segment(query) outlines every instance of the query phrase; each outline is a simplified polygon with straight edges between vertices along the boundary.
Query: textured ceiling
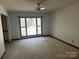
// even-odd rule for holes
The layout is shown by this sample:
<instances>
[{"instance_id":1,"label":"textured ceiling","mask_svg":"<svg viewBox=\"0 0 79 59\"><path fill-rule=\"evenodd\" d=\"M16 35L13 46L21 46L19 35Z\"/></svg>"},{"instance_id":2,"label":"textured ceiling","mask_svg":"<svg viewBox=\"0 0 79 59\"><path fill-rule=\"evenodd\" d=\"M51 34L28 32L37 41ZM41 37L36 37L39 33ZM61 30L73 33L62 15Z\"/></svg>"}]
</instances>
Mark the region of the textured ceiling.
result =
<instances>
[{"instance_id":1,"label":"textured ceiling","mask_svg":"<svg viewBox=\"0 0 79 59\"><path fill-rule=\"evenodd\" d=\"M44 7L48 10L52 10L53 11L58 9L61 8L71 5L75 3L79 2L79 0L0 0L0 5L2 5L6 10L11 11L34 11L35 9L35 5L34 7L35 3L39 2L43 2L43 7Z\"/></svg>"}]
</instances>

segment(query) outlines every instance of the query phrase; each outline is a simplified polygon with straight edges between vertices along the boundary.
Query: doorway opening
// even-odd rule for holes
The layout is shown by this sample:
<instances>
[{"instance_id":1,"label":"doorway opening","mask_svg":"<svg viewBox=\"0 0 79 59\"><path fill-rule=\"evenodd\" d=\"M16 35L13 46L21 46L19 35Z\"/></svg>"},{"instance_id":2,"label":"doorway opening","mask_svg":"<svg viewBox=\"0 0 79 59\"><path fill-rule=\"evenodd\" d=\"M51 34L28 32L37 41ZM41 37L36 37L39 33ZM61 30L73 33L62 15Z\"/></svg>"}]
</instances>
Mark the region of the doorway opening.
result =
<instances>
[{"instance_id":1,"label":"doorway opening","mask_svg":"<svg viewBox=\"0 0 79 59\"><path fill-rule=\"evenodd\" d=\"M42 35L42 17L21 17L19 18L20 26L20 31L21 37L25 37L32 36Z\"/></svg>"},{"instance_id":2,"label":"doorway opening","mask_svg":"<svg viewBox=\"0 0 79 59\"><path fill-rule=\"evenodd\" d=\"M9 42L9 36L8 27L7 20L7 16L6 16L2 14L1 15L2 26L3 32L4 42L5 44Z\"/></svg>"}]
</instances>

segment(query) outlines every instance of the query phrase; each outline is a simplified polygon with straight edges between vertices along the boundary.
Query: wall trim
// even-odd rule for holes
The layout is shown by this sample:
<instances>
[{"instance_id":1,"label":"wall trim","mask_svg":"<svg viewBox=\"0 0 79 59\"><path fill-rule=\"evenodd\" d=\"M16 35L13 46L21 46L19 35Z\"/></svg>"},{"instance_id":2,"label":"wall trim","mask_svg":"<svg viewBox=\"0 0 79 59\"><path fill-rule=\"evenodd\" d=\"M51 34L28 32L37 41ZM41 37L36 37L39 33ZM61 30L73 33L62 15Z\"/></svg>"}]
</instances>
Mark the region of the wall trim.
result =
<instances>
[{"instance_id":1,"label":"wall trim","mask_svg":"<svg viewBox=\"0 0 79 59\"><path fill-rule=\"evenodd\" d=\"M31 38L42 37L46 37L51 35L38 35L36 36L31 36L20 38L16 38L11 40L17 40L26 39Z\"/></svg>"},{"instance_id":2,"label":"wall trim","mask_svg":"<svg viewBox=\"0 0 79 59\"><path fill-rule=\"evenodd\" d=\"M76 48L79 49L79 47L76 46L67 42L60 39L54 36L50 35L50 37L54 38L60 41L64 42L64 43Z\"/></svg>"},{"instance_id":3,"label":"wall trim","mask_svg":"<svg viewBox=\"0 0 79 59\"><path fill-rule=\"evenodd\" d=\"M3 58L6 53L6 50L1 57L1 59L3 59Z\"/></svg>"}]
</instances>

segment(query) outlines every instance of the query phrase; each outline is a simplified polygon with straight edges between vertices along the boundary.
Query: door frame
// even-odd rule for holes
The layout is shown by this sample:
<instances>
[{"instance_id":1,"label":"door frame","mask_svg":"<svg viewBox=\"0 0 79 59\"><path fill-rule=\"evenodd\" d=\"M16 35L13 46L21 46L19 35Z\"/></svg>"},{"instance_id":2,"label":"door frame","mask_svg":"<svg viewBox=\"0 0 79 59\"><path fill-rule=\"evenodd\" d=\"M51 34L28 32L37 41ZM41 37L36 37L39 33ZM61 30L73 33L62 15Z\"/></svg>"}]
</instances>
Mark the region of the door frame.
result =
<instances>
[{"instance_id":1,"label":"door frame","mask_svg":"<svg viewBox=\"0 0 79 59\"><path fill-rule=\"evenodd\" d=\"M19 18L19 24L20 36L22 38L35 37L42 36L43 34L43 17L28 17L21 16L17 17ZM27 33L27 23L26 18L36 18L36 35L32 35L28 36ZM22 36L21 33L21 27L20 18L25 18L25 22L26 32L26 36ZM37 18L41 18L41 34L38 34L38 32L37 29L38 31L37 26L38 28L37 23Z\"/></svg>"}]
</instances>

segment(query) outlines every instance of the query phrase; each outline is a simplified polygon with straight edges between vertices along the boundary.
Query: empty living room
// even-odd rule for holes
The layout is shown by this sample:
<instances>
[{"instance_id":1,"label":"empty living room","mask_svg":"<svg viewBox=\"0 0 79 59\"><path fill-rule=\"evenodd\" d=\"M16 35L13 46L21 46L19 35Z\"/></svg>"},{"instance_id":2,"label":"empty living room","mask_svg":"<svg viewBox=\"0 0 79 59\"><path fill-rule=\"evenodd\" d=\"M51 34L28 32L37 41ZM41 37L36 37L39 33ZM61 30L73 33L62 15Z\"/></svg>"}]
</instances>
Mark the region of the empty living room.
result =
<instances>
[{"instance_id":1,"label":"empty living room","mask_svg":"<svg viewBox=\"0 0 79 59\"><path fill-rule=\"evenodd\" d=\"M79 0L0 0L0 59L79 59Z\"/></svg>"}]
</instances>

